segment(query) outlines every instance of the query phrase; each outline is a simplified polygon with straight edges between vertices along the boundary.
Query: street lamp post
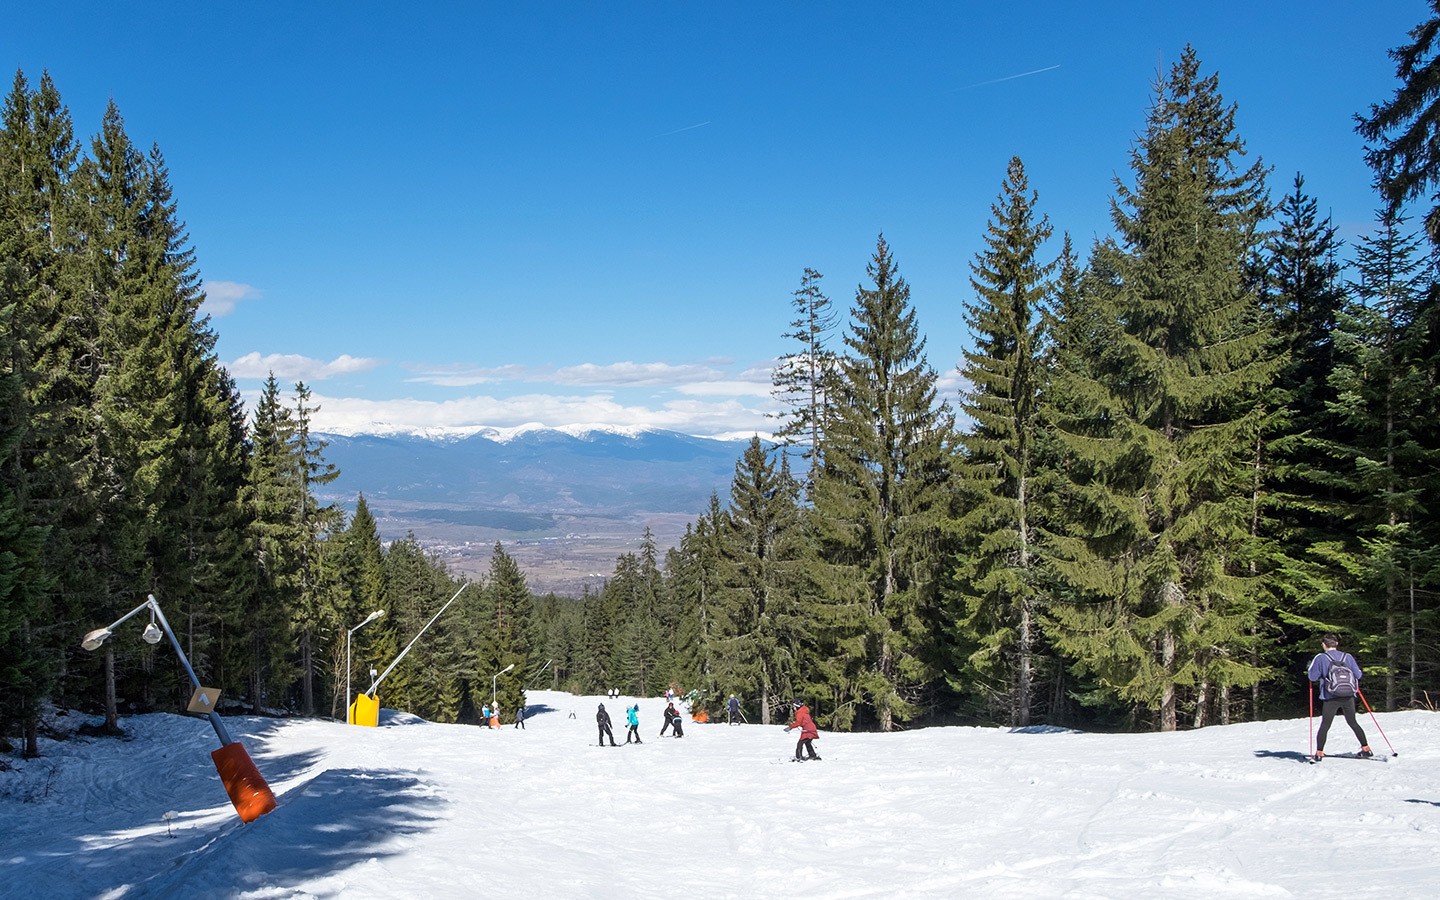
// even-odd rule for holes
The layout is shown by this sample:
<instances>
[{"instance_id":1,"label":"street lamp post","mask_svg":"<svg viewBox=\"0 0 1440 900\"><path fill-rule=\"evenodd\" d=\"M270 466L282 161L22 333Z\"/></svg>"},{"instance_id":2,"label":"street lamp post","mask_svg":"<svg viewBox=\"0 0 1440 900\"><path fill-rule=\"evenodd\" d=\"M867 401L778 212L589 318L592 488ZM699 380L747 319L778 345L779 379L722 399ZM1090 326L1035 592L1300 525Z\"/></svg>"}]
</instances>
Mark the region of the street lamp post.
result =
<instances>
[{"instance_id":1,"label":"street lamp post","mask_svg":"<svg viewBox=\"0 0 1440 900\"><path fill-rule=\"evenodd\" d=\"M381 617L386 613L382 608L371 613L366 619L347 631L346 656L346 698L347 724L354 724L354 712L351 706L351 637L355 631L367 624Z\"/></svg>"},{"instance_id":2,"label":"street lamp post","mask_svg":"<svg viewBox=\"0 0 1440 900\"><path fill-rule=\"evenodd\" d=\"M228 795L243 821L249 822L273 810L277 804L273 794L240 742L233 740L217 711L212 708L207 712L207 717L222 746L211 755ZM155 597L151 593L146 601L105 628L96 629L86 634L80 646L87 651L95 651L109 638L120 624L149 608L152 620L142 634L142 639L151 644L159 643L162 635L167 636L196 691L203 690L200 682Z\"/></svg>"}]
</instances>

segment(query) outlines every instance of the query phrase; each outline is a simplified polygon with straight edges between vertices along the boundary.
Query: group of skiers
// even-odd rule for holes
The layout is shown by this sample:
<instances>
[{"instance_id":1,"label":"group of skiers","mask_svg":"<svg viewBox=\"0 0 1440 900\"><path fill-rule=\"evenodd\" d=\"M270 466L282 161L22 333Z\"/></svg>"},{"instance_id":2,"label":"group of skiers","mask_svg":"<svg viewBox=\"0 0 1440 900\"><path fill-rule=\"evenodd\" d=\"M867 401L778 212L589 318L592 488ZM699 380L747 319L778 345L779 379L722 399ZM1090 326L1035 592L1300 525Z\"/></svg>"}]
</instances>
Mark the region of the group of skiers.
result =
<instances>
[{"instance_id":1,"label":"group of skiers","mask_svg":"<svg viewBox=\"0 0 1440 900\"><path fill-rule=\"evenodd\" d=\"M786 733L798 729L800 733L794 756L794 761L820 760L813 747L813 741L818 738L818 732L808 707L803 701L797 699L792 702L792 718L785 728ZM619 746L614 739L611 716L603 703L599 703L596 715L599 746ZM683 738L683 715L676 709L673 699L667 699L660 737L672 730L675 738ZM639 735L639 703L626 708L627 732L625 744L643 743ZM734 724L739 712L739 700L732 694L727 704L730 716L730 724Z\"/></svg>"},{"instance_id":2,"label":"group of skiers","mask_svg":"<svg viewBox=\"0 0 1440 900\"><path fill-rule=\"evenodd\" d=\"M1316 739L1313 760L1323 759L1329 731L1336 713L1342 714L1360 744L1359 757L1373 756L1365 734L1356 718L1356 701L1363 672L1352 655L1340 650L1338 638L1332 633L1321 638L1321 652L1314 657L1307 670L1308 679L1318 686L1321 703L1322 720ZM808 706L796 698L792 703L792 717L784 729L788 733L798 729L799 737L795 750L794 761L820 760L812 744L819 734ZM669 690L660 737L672 731L675 738L683 737L683 716L676 707L674 690ZM610 716L602 702L596 713L599 745L619 746L614 738ZM639 703L625 709L627 727L626 744L643 742L639 734ZM744 718L739 699L732 693L727 702L728 724L739 724ZM517 715L516 727L523 727L523 711ZM490 722L491 711L488 705L481 713Z\"/></svg>"}]
</instances>

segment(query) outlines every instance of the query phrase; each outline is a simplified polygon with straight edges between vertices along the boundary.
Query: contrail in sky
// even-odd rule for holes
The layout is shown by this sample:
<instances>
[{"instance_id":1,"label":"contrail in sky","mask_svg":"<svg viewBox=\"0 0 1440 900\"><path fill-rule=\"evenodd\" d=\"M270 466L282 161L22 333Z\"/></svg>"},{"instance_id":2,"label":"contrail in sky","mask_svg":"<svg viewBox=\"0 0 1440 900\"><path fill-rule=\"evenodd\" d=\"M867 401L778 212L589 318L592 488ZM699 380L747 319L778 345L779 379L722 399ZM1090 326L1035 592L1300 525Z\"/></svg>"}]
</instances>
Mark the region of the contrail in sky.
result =
<instances>
[{"instance_id":1,"label":"contrail in sky","mask_svg":"<svg viewBox=\"0 0 1440 900\"><path fill-rule=\"evenodd\" d=\"M691 130L709 125L711 123L707 121L684 127L658 136L662 137L669 136Z\"/></svg>"},{"instance_id":2,"label":"contrail in sky","mask_svg":"<svg viewBox=\"0 0 1440 900\"><path fill-rule=\"evenodd\" d=\"M982 86L990 85L1051 71L1060 68L1060 64L1055 64L1047 67L1007 76L979 82L953 89L950 92L960 91Z\"/></svg>"}]
</instances>

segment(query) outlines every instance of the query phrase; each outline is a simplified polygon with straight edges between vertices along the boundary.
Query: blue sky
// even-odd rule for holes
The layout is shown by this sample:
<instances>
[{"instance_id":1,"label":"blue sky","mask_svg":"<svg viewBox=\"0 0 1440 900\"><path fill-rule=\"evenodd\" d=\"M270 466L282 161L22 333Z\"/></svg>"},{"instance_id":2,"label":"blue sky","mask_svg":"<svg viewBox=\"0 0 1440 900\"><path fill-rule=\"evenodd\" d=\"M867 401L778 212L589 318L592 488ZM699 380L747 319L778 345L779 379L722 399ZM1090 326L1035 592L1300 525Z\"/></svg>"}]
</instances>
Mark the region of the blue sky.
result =
<instances>
[{"instance_id":1,"label":"blue sky","mask_svg":"<svg viewBox=\"0 0 1440 900\"><path fill-rule=\"evenodd\" d=\"M1238 132L1273 170L1272 194L1284 193L1296 171L1350 242L1368 230L1375 204L1352 116L1394 92L1393 65L1386 56L1429 11L1422 0L1211 3L564 2L429 4L185 3L28 4L7 12L0 61L36 80L48 68L87 142L113 97L135 142L161 146L196 250L222 361L249 394L272 369L285 386L304 379L321 404L321 430L604 425L662 427L704 436L769 430L769 366L788 346L789 299L807 265L822 271L827 294L847 311L881 231L910 285L929 359L949 395L957 389L969 271L1011 155L1021 156L1050 221L1084 248L1109 231L1109 200L1143 118L1155 75L1191 42L1238 111Z\"/></svg>"}]
</instances>

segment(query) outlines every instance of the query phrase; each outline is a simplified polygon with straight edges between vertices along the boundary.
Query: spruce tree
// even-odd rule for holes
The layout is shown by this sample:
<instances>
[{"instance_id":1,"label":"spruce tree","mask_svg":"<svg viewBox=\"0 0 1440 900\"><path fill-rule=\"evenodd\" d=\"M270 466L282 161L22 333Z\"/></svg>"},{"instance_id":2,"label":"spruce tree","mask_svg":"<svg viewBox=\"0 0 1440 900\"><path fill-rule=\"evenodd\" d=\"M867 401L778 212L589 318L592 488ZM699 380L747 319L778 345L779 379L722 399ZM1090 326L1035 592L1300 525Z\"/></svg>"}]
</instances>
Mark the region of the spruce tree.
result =
<instances>
[{"instance_id":1,"label":"spruce tree","mask_svg":"<svg viewBox=\"0 0 1440 900\"><path fill-rule=\"evenodd\" d=\"M813 482L818 461L817 453L820 446L827 385L834 372L835 353L827 344L837 318L829 299L820 289L821 273L807 266L803 273L800 287L792 295L794 316L784 337L795 342L800 348L781 356L772 374L773 394L782 405L782 411L777 414L783 421L775 436L785 445L802 447L801 455L808 463L807 482Z\"/></svg>"},{"instance_id":2,"label":"spruce tree","mask_svg":"<svg viewBox=\"0 0 1440 900\"><path fill-rule=\"evenodd\" d=\"M716 598L720 615L716 633L716 693L722 697L734 693L758 703L761 723L769 725L771 708L793 694L803 641L801 611L803 521L799 506L799 488L784 463L774 464L756 437L751 439L735 469L726 524L721 534L723 550L718 567L720 578Z\"/></svg>"},{"instance_id":3,"label":"spruce tree","mask_svg":"<svg viewBox=\"0 0 1440 900\"><path fill-rule=\"evenodd\" d=\"M1043 595L1039 583L1035 548L1038 511L1038 410L1043 390L1049 277L1056 263L1041 260L1041 247L1052 233L1047 219L1035 212L1036 194L1031 190L1020 158L1012 157L999 199L992 207L985 246L971 266L975 299L967 305L967 318L975 348L966 351L960 409L974 424L959 438L964 451L957 465L957 485L961 499L954 578L964 632L977 647L967 662L998 686L994 691L1004 697L1013 726L1030 725Z\"/></svg>"},{"instance_id":4,"label":"spruce tree","mask_svg":"<svg viewBox=\"0 0 1440 900\"><path fill-rule=\"evenodd\" d=\"M1436 103L1440 92L1440 43L1440 0L1429 0L1430 16L1409 32L1410 42L1389 50L1399 84L1391 98L1379 104L1372 104L1367 115L1357 117L1357 131L1370 143L1366 153L1367 162L1380 178L1381 191L1389 206L1397 210L1405 204L1423 198L1430 205L1424 216L1424 228L1433 246L1440 247L1440 106Z\"/></svg>"},{"instance_id":5,"label":"spruce tree","mask_svg":"<svg viewBox=\"0 0 1440 900\"><path fill-rule=\"evenodd\" d=\"M1103 339L1090 343L1100 356L1057 374L1056 402L1050 414L1071 458L1067 465L1069 522L1047 562L1069 589L1068 602L1053 607L1056 645L1097 683L1100 695L1155 709L1161 730L1175 729L1185 687L1196 725L1204 724L1218 691L1252 684L1266 673L1249 658L1258 604L1246 565L1254 547L1246 521L1252 470L1249 452L1263 416L1261 396L1277 369L1246 273L1264 211L1262 167L1243 165L1243 144L1234 132L1234 108L1223 103L1216 76L1201 76L1195 51L1188 47L1156 91L1143 134L1132 151L1133 188L1118 183L1112 217L1120 238L1098 246L1085 302L1097 305L1086 318L1103 324Z\"/></svg>"},{"instance_id":6,"label":"spruce tree","mask_svg":"<svg viewBox=\"0 0 1440 900\"><path fill-rule=\"evenodd\" d=\"M488 632L489 650L484 658L492 668L485 675L492 676L511 664L515 669L491 682L492 691L498 691L499 706L510 715L524 702L524 690L536 641L533 626L533 600L524 575L515 561L498 541L494 546L486 586L493 615Z\"/></svg>"},{"instance_id":7,"label":"spruce tree","mask_svg":"<svg viewBox=\"0 0 1440 900\"><path fill-rule=\"evenodd\" d=\"M867 271L872 286L858 286L850 327L825 412L820 465L813 492L814 516L822 559L825 599L814 611L823 639L836 649L819 675L830 688L833 707L816 710L840 727L853 723L857 703L874 724L887 731L920 713L926 692L934 686L940 618L937 598L941 564L940 531L949 510L953 417L947 405L936 401L936 376L926 361L908 287L882 235Z\"/></svg>"},{"instance_id":8,"label":"spruce tree","mask_svg":"<svg viewBox=\"0 0 1440 900\"><path fill-rule=\"evenodd\" d=\"M1429 586L1436 576L1435 529L1429 515L1440 454L1435 439L1435 360L1429 340L1437 313L1431 290L1434 273L1417 237L1404 232L1405 218L1390 206L1380 210L1377 234L1361 240L1356 257L1356 300L1344 312L1336 339L1341 361L1330 378L1336 395L1330 409L1343 425L1322 443L1335 462L1326 470L1336 487L1356 499L1348 508L1349 534L1316 547L1341 575L1336 589L1309 607L1325 629L1356 632L1360 649L1380 648L1385 664L1370 671L1384 676L1384 708L1391 709L1420 700L1420 688L1430 680L1440 659L1433 649L1440 609Z\"/></svg>"}]
</instances>

